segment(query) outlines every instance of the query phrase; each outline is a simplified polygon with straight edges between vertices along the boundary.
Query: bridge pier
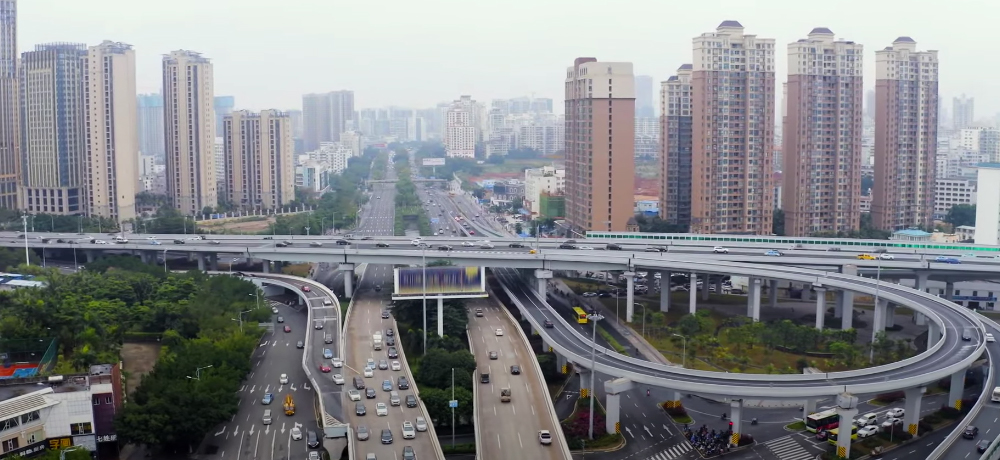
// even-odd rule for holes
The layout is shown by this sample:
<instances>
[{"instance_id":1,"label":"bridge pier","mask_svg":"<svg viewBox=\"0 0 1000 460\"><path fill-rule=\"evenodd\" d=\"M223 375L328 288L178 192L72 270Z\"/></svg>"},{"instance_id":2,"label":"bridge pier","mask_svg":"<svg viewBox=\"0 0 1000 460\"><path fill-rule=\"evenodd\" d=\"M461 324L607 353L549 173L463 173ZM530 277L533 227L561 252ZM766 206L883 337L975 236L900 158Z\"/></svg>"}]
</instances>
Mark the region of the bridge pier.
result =
<instances>
[{"instance_id":1,"label":"bridge pier","mask_svg":"<svg viewBox=\"0 0 1000 460\"><path fill-rule=\"evenodd\" d=\"M884 324L884 328L891 328L895 326L895 317L894 319L896 304L889 303L885 311Z\"/></svg>"},{"instance_id":2,"label":"bridge pier","mask_svg":"<svg viewBox=\"0 0 1000 460\"><path fill-rule=\"evenodd\" d=\"M708 301L710 292L710 284L709 282L710 278L708 274L705 274L705 278L702 284L701 289L701 301Z\"/></svg>"},{"instance_id":3,"label":"bridge pier","mask_svg":"<svg viewBox=\"0 0 1000 460\"><path fill-rule=\"evenodd\" d=\"M950 281L948 281L947 280L945 289L944 296L946 300L951 301L954 295L954 282Z\"/></svg>"},{"instance_id":4,"label":"bridge pier","mask_svg":"<svg viewBox=\"0 0 1000 460\"><path fill-rule=\"evenodd\" d=\"M262 269L263 273L271 273L271 261L267 260L262 260Z\"/></svg>"},{"instance_id":5,"label":"bridge pier","mask_svg":"<svg viewBox=\"0 0 1000 460\"><path fill-rule=\"evenodd\" d=\"M553 278L553 274L551 270L538 269L534 272L536 280L536 290L538 294L541 299L547 299L547 284L549 280Z\"/></svg>"},{"instance_id":6,"label":"bridge pier","mask_svg":"<svg viewBox=\"0 0 1000 460\"><path fill-rule=\"evenodd\" d=\"M844 312L842 298L843 291L834 291L834 318L837 319L843 318L843 314Z\"/></svg>"},{"instance_id":7,"label":"bridge pier","mask_svg":"<svg viewBox=\"0 0 1000 460\"><path fill-rule=\"evenodd\" d=\"M671 272L667 271L661 271L660 288L660 312L668 312L670 308L671 298L670 282Z\"/></svg>"},{"instance_id":8,"label":"bridge pier","mask_svg":"<svg viewBox=\"0 0 1000 460\"><path fill-rule=\"evenodd\" d=\"M697 274L693 272L689 276L689 280L690 284L689 289L689 314L696 314L697 295L696 297L697 285Z\"/></svg>"},{"instance_id":9,"label":"bridge pier","mask_svg":"<svg viewBox=\"0 0 1000 460\"><path fill-rule=\"evenodd\" d=\"M201 271L206 271L207 267L207 258L205 254L201 253L196 253L195 257L197 258L198 266L198 270Z\"/></svg>"},{"instance_id":10,"label":"bridge pier","mask_svg":"<svg viewBox=\"0 0 1000 460\"><path fill-rule=\"evenodd\" d=\"M872 343L874 343L878 334L883 333L885 328L886 316L886 312L888 305L888 301L884 299L879 299L874 310L874 317L872 327Z\"/></svg>"},{"instance_id":11,"label":"bridge pier","mask_svg":"<svg viewBox=\"0 0 1000 460\"><path fill-rule=\"evenodd\" d=\"M816 412L817 401L814 399L806 399L803 404L803 410L802 419L804 423L807 420L808 416Z\"/></svg>"},{"instance_id":12,"label":"bridge pier","mask_svg":"<svg viewBox=\"0 0 1000 460\"><path fill-rule=\"evenodd\" d=\"M822 287L814 287L817 296L816 299L816 311L815 328L821 331L824 329L826 298L826 289Z\"/></svg>"},{"instance_id":13,"label":"bridge pier","mask_svg":"<svg viewBox=\"0 0 1000 460\"><path fill-rule=\"evenodd\" d=\"M567 359L561 355L557 353L556 355L557 363L557 367L560 373L564 372L565 367L568 363Z\"/></svg>"},{"instance_id":14,"label":"bridge pier","mask_svg":"<svg viewBox=\"0 0 1000 460\"><path fill-rule=\"evenodd\" d=\"M444 296L438 296L437 301L437 332L439 337L444 337ZM349 273L353 274L353 270Z\"/></svg>"},{"instance_id":15,"label":"bridge pier","mask_svg":"<svg viewBox=\"0 0 1000 460\"><path fill-rule=\"evenodd\" d=\"M841 305L841 309L844 314L841 318L842 322L842 330L845 330L853 328L853 309L854 293L849 291L839 291L839 301ZM856 265L843 265L840 270L841 273L847 275L857 276L858 270Z\"/></svg>"},{"instance_id":16,"label":"bridge pier","mask_svg":"<svg viewBox=\"0 0 1000 460\"><path fill-rule=\"evenodd\" d=\"M208 260L210 268L213 271L218 271L218 254L216 253L212 253L208 254Z\"/></svg>"},{"instance_id":17,"label":"bridge pier","mask_svg":"<svg viewBox=\"0 0 1000 460\"><path fill-rule=\"evenodd\" d=\"M671 394L671 399L666 401L664 405L668 408L682 407L682 392L674 391L669 394Z\"/></svg>"},{"instance_id":18,"label":"bridge pier","mask_svg":"<svg viewBox=\"0 0 1000 460\"><path fill-rule=\"evenodd\" d=\"M579 373L580 397L585 398L591 395L591 371L592 370L580 367L578 371Z\"/></svg>"},{"instance_id":19,"label":"bridge pier","mask_svg":"<svg viewBox=\"0 0 1000 460\"><path fill-rule=\"evenodd\" d=\"M635 272L627 271L622 274L626 277L627 286L626 288L627 292L626 315L626 322L633 323L634 309L634 282Z\"/></svg>"},{"instance_id":20,"label":"bridge pier","mask_svg":"<svg viewBox=\"0 0 1000 460\"><path fill-rule=\"evenodd\" d=\"M857 404L858 398L848 393L844 393L837 396L837 413L839 417L839 426L846 427L851 427L858 413ZM837 447L836 456L842 458L849 458L850 448L852 441L851 433L847 431L847 435L839 435L836 444Z\"/></svg>"},{"instance_id":21,"label":"bridge pier","mask_svg":"<svg viewBox=\"0 0 1000 460\"><path fill-rule=\"evenodd\" d=\"M338 270L345 271L344 276L345 298L351 298L353 295L353 279L355 264L349 263L342 263L338 265Z\"/></svg>"},{"instance_id":22,"label":"bridge pier","mask_svg":"<svg viewBox=\"0 0 1000 460\"><path fill-rule=\"evenodd\" d=\"M748 298L748 317L752 318L754 322L760 322L760 297L762 280L759 278L751 278L750 283L750 290Z\"/></svg>"},{"instance_id":23,"label":"bridge pier","mask_svg":"<svg viewBox=\"0 0 1000 460\"><path fill-rule=\"evenodd\" d=\"M778 294L778 290L777 286L779 281L772 279L768 280L769 298L769 305L771 309L777 308ZM718 287L716 292L719 292Z\"/></svg>"},{"instance_id":24,"label":"bridge pier","mask_svg":"<svg viewBox=\"0 0 1000 460\"><path fill-rule=\"evenodd\" d=\"M931 321L932 322L927 322L928 330L928 337L927 348L929 348L937 342L940 337L939 327L936 323Z\"/></svg>"},{"instance_id":25,"label":"bridge pier","mask_svg":"<svg viewBox=\"0 0 1000 460\"><path fill-rule=\"evenodd\" d=\"M903 426L910 434L915 436L917 433L921 410L921 402L923 394L927 389L924 387L904 389L905 398L903 422ZM959 373L964 377L964 371Z\"/></svg>"},{"instance_id":26,"label":"bridge pier","mask_svg":"<svg viewBox=\"0 0 1000 460\"><path fill-rule=\"evenodd\" d=\"M741 399L730 400L730 415L729 415L731 431L730 436L730 444L734 446L738 446L742 430L742 418L743 400Z\"/></svg>"},{"instance_id":27,"label":"bridge pier","mask_svg":"<svg viewBox=\"0 0 1000 460\"><path fill-rule=\"evenodd\" d=\"M632 381L623 378L619 378L605 382L606 400L606 429L608 433L617 433L621 432L620 421L620 393L633 389L635 385Z\"/></svg>"},{"instance_id":28,"label":"bridge pier","mask_svg":"<svg viewBox=\"0 0 1000 460\"><path fill-rule=\"evenodd\" d=\"M715 284L715 290L716 294L722 294L722 290L723 282L721 275L716 279Z\"/></svg>"},{"instance_id":29,"label":"bridge pier","mask_svg":"<svg viewBox=\"0 0 1000 460\"><path fill-rule=\"evenodd\" d=\"M98 253L96 251L92 250L86 250L85 253L86 261L87 263L91 263L95 261L98 257Z\"/></svg>"},{"instance_id":30,"label":"bridge pier","mask_svg":"<svg viewBox=\"0 0 1000 460\"><path fill-rule=\"evenodd\" d=\"M962 398L964 390L966 371L962 370L953 374L950 379L950 385L948 402L948 406L961 410Z\"/></svg>"},{"instance_id":31,"label":"bridge pier","mask_svg":"<svg viewBox=\"0 0 1000 460\"><path fill-rule=\"evenodd\" d=\"M929 276L929 272L917 272L915 282L916 289L922 292L927 292L927 284ZM929 324L925 315L918 312L914 312L915 319L918 326L924 326Z\"/></svg>"}]
</instances>

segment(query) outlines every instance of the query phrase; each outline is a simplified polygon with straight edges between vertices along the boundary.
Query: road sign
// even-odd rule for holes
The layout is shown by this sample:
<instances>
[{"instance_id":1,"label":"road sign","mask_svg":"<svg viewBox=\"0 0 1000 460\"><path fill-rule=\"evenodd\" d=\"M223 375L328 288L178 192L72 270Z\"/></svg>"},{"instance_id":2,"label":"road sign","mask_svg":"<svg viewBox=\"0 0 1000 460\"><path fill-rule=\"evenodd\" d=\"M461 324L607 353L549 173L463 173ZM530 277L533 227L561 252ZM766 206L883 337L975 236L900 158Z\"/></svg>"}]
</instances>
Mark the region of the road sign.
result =
<instances>
[{"instance_id":1,"label":"road sign","mask_svg":"<svg viewBox=\"0 0 1000 460\"><path fill-rule=\"evenodd\" d=\"M450 400L449 403L449 407L452 408L457 408L458 406L458 401L456 400Z\"/></svg>"}]
</instances>

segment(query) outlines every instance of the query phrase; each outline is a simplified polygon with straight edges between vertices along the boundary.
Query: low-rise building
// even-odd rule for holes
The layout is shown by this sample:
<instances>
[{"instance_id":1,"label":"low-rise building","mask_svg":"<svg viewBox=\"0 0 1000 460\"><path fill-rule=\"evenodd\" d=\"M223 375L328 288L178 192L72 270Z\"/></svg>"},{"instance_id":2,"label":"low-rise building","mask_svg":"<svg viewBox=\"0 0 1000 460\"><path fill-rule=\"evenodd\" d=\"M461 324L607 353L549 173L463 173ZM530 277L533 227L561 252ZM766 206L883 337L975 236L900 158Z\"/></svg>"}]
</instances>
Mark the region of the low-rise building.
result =
<instances>
[{"instance_id":1,"label":"low-rise building","mask_svg":"<svg viewBox=\"0 0 1000 460\"><path fill-rule=\"evenodd\" d=\"M953 206L961 204L976 204L977 200L977 183L975 179L955 178L936 179L934 192L935 194L935 213L936 217L941 218L946 215Z\"/></svg>"},{"instance_id":2,"label":"low-rise building","mask_svg":"<svg viewBox=\"0 0 1000 460\"><path fill-rule=\"evenodd\" d=\"M977 180L978 185L977 196L975 235L975 244L988 245L997 245L1000 234L1000 163L984 163L979 165Z\"/></svg>"},{"instance_id":3,"label":"low-rise building","mask_svg":"<svg viewBox=\"0 0 1000 460\"><path fill-rule=\"evenodd\" d=\"M525 170L524 189L524 198L525 208L530 211L533 215L538 215L540 211L539 201L542 194L562 194L565 187L565 169L558 169L553 166L544 166L546 167Z\"/></svg>"}]
</instances>

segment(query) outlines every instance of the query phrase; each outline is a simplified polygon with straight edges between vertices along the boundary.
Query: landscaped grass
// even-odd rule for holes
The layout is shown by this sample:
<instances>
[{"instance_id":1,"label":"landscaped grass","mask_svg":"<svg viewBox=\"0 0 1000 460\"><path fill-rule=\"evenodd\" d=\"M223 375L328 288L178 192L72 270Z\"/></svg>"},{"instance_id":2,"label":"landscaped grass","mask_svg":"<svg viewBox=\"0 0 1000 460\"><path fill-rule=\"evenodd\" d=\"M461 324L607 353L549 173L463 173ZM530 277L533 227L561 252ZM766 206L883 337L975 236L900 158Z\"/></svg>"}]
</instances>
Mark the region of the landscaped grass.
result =
<instances>
[{"instance_id":1,"label":"landscaped grass","mask_svg":"<svg viewBox=\"0 0 1000 460\"><path fill-rule=\"evenodd\" d=\"M792 423L785 426L785 428L789 430L800 431L804 431L806 427L805 423L801 421L797 421Z\"/></svg>"}]
</instances>

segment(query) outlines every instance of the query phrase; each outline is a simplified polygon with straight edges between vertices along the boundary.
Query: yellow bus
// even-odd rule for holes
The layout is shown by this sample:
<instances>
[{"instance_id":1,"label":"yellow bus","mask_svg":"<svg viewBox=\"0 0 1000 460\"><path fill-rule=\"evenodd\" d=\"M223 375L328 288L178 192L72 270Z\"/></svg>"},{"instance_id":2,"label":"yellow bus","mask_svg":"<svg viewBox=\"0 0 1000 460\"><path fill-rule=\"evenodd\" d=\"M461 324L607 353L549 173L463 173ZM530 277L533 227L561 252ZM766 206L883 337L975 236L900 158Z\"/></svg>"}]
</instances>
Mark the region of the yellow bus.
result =
<instances>
[{"instance_id":1,"label":"yellow bus","mask_svg":"<svg viewBox=\"0 0 1000 460\"><path fill-rule=\"evenodd\" d=\"M838 434L839 428L835 428L828 431L828 435L827 439L830 444L837 445ZM857 425L852 425L851 436L852 441L857 440L858 436L858 429Z\"/></svg>"},{"instance_id":2,"label":"yellow bus","mask_svg":"<svg viewBox=\"0 0 1000 460\"><path fill-rule=\"evenodd\" d=\"M587 319L587 314L582 308L578 307L573 307L573 311L576 317L577 322L581 324L587 324L588 320Z\"/></svg>"}]
</instances>

